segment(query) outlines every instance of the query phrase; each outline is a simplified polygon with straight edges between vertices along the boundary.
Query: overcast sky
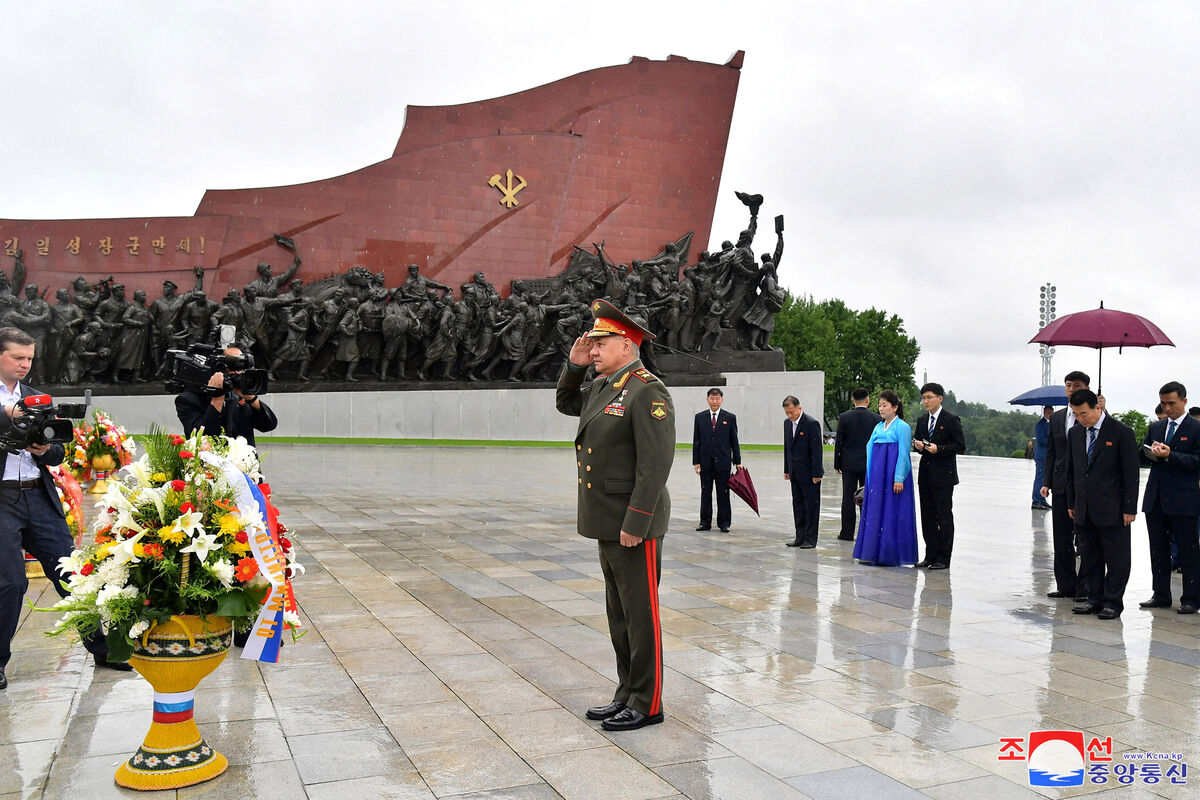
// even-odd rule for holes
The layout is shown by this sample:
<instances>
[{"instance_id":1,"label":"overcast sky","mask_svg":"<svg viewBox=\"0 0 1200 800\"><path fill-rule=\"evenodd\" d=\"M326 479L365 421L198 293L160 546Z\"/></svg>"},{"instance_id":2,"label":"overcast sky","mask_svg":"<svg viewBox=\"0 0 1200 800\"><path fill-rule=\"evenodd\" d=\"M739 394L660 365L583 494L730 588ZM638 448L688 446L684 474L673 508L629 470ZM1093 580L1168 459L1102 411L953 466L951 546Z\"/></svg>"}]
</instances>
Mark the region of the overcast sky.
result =
<instances>
[{"instance_id":1,"label":"overcast sky","mask_svg":"<svg viewBox=\"0 0 1200 800\"><path fill-rule=\"evenodd\" d=\"M1104 389L1112 408L1152 410L1161 383L1180 378L1200 405L1200 372L1195 369L1200 320L1192 301L1200 224L1200 6L1186 2L645 2L311 2L126 2L7 3L0 59L7 113L0 129L0 217L39 219L193 214L204 190L290 184L338 175L389 157L403 126L405 105L449 105L506 94L639 55L660 60L671 54L723 64L738 48L746 52L712 237L733 239L746 217L732 190L762 192L765 216L786 215L788 246L781 277L789 290L899 314L923 348L916 369L968 399L996 406L1040 382L1041 362L1029 339L1037 330L1037 289L1047 280L1057 285L1060 313L1105 306L1143 314L1157 322L1178 347L1106 353ZM1056 379L1075 367L1096 374L1096 351L1060 347L1052 365Z\"/></svg>"}]
</instances>

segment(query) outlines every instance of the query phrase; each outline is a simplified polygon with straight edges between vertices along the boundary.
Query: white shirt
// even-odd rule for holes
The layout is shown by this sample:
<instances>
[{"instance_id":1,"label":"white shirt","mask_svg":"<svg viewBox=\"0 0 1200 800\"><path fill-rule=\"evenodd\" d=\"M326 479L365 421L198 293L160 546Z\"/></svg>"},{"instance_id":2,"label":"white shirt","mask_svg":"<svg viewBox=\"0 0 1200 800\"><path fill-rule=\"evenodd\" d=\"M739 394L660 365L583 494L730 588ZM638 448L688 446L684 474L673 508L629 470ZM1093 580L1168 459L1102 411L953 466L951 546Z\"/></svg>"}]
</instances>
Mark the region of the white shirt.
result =
<instances>
[{"instance_id":1,"label":"white shirt","mask_svg":"<svg viewBox=\"0 0 1200 800\"><path fill-rule=\"evenodd\" d=\"M21 450L17 456L8 453L2 479L19 481L28 480L39 477L39 469L31 454L26 450ZM14 405L21 397L19 380L15 385L15 391L11 391L4 383L0 381L0 405L7 409Z\"/></svg>"},{"instance_id":2,"label":"white shirt","mask_svg":"<svg viewBox=\"0 0 1200 800\"><path fill-rule=\"evenodd\" d=\"M1072 409L1068 405L1066 409L1065 422L1065 431L1068 432L1075 423L1075 417Z\"/></svg>"}]
</instances>

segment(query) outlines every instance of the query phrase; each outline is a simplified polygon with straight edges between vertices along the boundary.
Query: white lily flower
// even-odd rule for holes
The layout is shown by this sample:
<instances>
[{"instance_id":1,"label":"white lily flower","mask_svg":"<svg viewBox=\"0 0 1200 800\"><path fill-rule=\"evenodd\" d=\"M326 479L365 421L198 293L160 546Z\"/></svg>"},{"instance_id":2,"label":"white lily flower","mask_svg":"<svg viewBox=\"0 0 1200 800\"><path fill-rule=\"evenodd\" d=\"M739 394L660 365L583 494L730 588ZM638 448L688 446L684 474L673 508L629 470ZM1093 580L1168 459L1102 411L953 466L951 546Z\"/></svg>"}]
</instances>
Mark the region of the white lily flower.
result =
<instances>
[{"instance_id":1,"label":"white lily flower","mask_svg":"<svg viewBox=\"0 0 1200 800\"><path fill-rule=\"evenodd\" d=\"M78 573L84 563L81 557L82 553L78 550L74 550L70 555L61 557L58 562L60 575L69 576L74 573Z\"/></svg>"},{"instance_id":2,"label":"white lily flower","mask_svg":"<svg viewBox=\"0 0 1200 800\"><path fill-rule=\"evenodd\" d=\"M144 454L141 458L126 465L119 470L117 474L123 473L134 478L138 487L146 487L151 485L149 459L148 454Z\"/></svg>"},{"instance_id":3,"label":"white lily flower","mask_svg":"<svg viewBox=\"0 0 1200 800\"><path fill-rule=\"evenodd\" d=\"M283 622L288 626L297 628L302 626L301 620L298 614L293 611L285 610L283 613Z\"/></svg>"},{"instance_id":4,"label":"white lily flower","mask_svg":"<svg viewBox=\"0 0 1200 800\"><path fill-rule=\"evenodd\" d=\"M202 563L206 562L207 556L210 551L221 548L217 541L219 536L206 533L201 528L201 533L193 538L191 542L188 546L181 548L179 552L188 552L195 553Z\"/></svg>"},{"instance_id":5,"label":"white lily flower","mask_svg":"<svg viewBox=\"0 0 1200 800\"><path fill-rule=\"evenodd\" d=\"M135 554L135 545L146 535L147 531L143 530L135 535L123 540L111 549L111 557L121 564L132 563L139 563L140 559Z\"/></svg>"},{"instance_id":6,"label":"white lily flower","mask_svg":"<svg viewBox=\"0 0 1200 800\"><path fill-rule=\"evenodd\" d=\"M140 497L151 500L158 513L158 519L161 520L165 515L165 497L170 488L168 484L157 488L143 488L140 493Z\"/></svg>"},{"instance_id":7,"label":"white lily flower","mask_svg":"<svg viewBox=\"0 0 1200 800\"><path fill-rule=\"evenodd\" d=\"M187 537L194 537L198 535L202 535L204 531L202 524L203 516L201 512L192 510L182 515L173 523L172 528L173 531L184 533Z\"/></svg>"}]
</instances>

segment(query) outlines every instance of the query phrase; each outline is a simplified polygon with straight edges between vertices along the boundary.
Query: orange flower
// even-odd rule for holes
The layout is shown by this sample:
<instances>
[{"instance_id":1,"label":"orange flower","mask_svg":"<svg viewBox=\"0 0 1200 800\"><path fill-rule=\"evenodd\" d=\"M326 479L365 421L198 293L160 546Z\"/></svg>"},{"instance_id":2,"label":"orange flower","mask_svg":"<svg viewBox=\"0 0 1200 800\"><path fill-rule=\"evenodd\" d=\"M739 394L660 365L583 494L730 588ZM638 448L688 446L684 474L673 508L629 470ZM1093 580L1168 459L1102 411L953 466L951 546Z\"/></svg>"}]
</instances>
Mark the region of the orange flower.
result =
<instances>
[{"instance_id":1,"label":"orange flower","mask_svg":"<svg viewBox=\"0 0 1200 800\"><path fill-rule=\"evenodd\" d=\"M113 537L106 535L103 533L97 533L94 540L95 544L99 545L107 543L113 541Z\"/></svg>"},{"instance_id":2,"label":"orange flower","mask_svg":"<svg viewBox=\"0 0 1200 800\"><path fill-rule=\"evenodd\" d=\"M156 560L160 560L163 558L164 552L162 545L157 543L145 543L141 545L143 551L146 556L154 558Z\"/></svg>"},{"instance_id":3,"label":"orange flower","mask_svg":"<svg viewBox=\"0 0 1200 800\"><path fill-rule=\"evenodd\" d=\"M258 572L258 568L257 561L253 558L247 557L239 560L235 569L235 576L239 581L244 582L248 581L254 577Z\"/></svg>"}]
</instances>

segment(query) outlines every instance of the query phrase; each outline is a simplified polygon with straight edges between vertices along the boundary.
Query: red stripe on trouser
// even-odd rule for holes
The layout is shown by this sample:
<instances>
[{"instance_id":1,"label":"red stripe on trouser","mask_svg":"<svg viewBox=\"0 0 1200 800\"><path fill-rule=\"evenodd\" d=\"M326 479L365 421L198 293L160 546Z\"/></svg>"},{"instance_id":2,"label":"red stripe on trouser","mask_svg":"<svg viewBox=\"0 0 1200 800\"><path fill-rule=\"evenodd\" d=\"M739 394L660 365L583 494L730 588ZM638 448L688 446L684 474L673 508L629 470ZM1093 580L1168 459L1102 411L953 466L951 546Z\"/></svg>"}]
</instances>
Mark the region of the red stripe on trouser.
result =
<instances>
[{"instance_id":1,"label":"red stripe on trouser","mask_svg":"<svg viewBox=\"0 0 1200 800\"><path fill-rule=\"evenodd\" d=\"M649 717L661 712L662 667L661 658L661 635L657 591L657 539L647 539L645 550L647 566L648 593L654 631L654 686L650 704Z\"/></svg>"},{"instance_id":2,"label":"red stripe on trouser","mask_svg":"<svg viewBox=\"0 0 1200 800\"><path fill-rule=\"evenodd\" d=\"M158 723L171 724L185 721L193 718L194 713L194 709L188 709L188 710L176 712L161 712L157 711L153 712L153 721Z\"/></svg>"}]
</instances>

